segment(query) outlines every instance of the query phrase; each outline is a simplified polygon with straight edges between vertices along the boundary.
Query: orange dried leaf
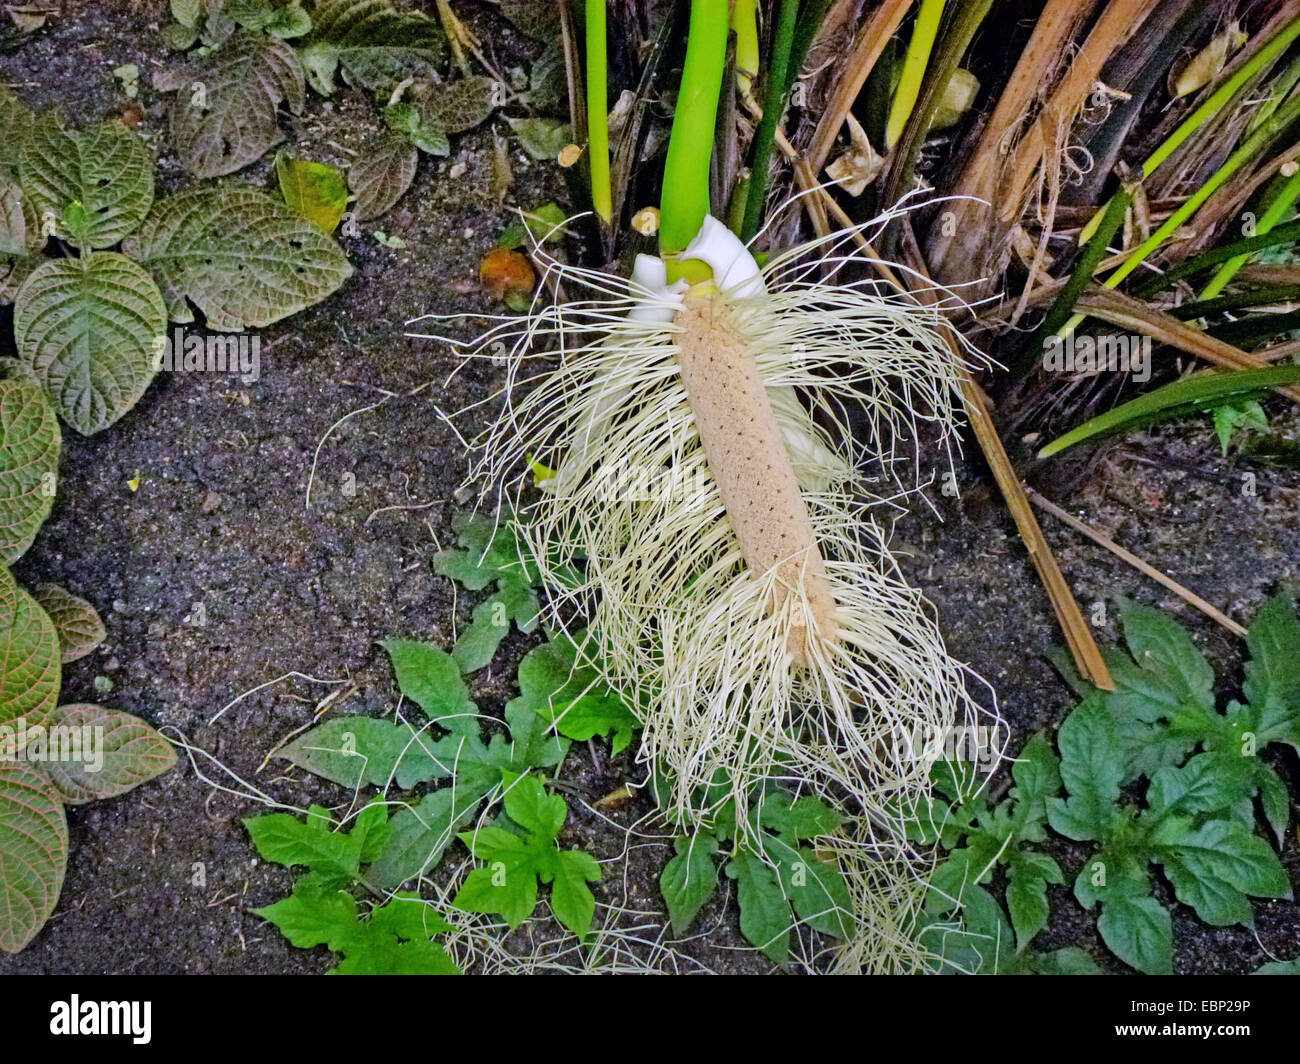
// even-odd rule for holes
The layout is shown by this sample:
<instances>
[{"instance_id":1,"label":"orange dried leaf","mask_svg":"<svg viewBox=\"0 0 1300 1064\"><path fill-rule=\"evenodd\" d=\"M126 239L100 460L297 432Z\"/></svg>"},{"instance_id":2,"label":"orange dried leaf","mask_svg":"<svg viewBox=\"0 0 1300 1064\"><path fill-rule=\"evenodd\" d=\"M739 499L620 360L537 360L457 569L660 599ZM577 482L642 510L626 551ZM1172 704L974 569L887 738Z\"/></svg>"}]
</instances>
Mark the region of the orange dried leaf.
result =
<instances>
[{"instance_id":1,"label":"orange dried leaf","mask_svg":"<svg viewBox=\"0 0 1300 1064\"><path fill-rule=\"evenodd\" d=\"M498 300L504 299L508 293L531 293L536 282L535 271L526 257L514 250L499 247L491 250L482 260L480 266L480 278L483 286L491 297Z\"/></svg>"}]
</instances>

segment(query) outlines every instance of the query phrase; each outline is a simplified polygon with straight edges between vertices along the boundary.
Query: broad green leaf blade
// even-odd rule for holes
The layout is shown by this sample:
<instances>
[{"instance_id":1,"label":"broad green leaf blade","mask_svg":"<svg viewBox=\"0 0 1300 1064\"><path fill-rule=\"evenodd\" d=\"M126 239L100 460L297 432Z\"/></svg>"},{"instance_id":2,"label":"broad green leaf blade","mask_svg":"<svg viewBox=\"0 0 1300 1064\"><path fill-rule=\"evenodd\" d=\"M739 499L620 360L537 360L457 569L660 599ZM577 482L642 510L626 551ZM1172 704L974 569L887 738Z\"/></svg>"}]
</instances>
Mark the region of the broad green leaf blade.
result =
<instances>
[{"instance_id":1,"label":"broad green leaf blade","mask_svg":"<svg viewBox=\"0 0 1300 1064\"><path fill-rule=\"evenodd\" d=\"M1185 705L1214 708L1214 672L1211 666L1184 628L1166 614L1146 606L1126 600L1119 603L1126 644L1136 663L1144 670L1153 674L1168 690L1176 693Z\"/></svg>"},{"instance_id":2,"label":"broad green leaf blade","mask_svg":"<svg viewBox=\"0 0 1300 1064\"><path fill-rule=\"evenodd\" d=\"M455 733L478 735L478 708L471 699L459 667L451 655L427 643L412 640L388 639L381 642L391 659L401 693L416 703L430 720Z\"/></svg>"},{"instance_id":3,"label":"broad green leaf blade","mask_svg":"<svg viewBox=\"0 0 1300 1064\"><path fill-rule=\"evenodd\" d=\"M1255 742L1260 749L1272 741L1286 742L1300 751L1300 623L1297 619L1293 592L1288 587L1261 606L1252 621L1247 637L1251 657L1245 668L1244 692L1249 702L1254 725L1259 729Z\"/></svg>"},{"instance_id":4,"label":"broad green leaf blade","mask_svg":"<svg viewBox=\"0 0 1300 1064\"><path fill-rule=\"evenodd\" d=\"M579 850L561 851L553 858L551 881L551 909L558 922L581 938L586 936L591 929L595 911L595 898L587 883L601 880L601 872L598 862L591 855Z\"/></svg>"},{"instance_id":5,"label":"broad green leaf blade","mask_svg":"<svg viewBox=\"0 0 1300 1064\"><path fill-rule=\"evenodd\" d=\"M61 681L61 667L58 643L53 623L32 597L18 586L6 567L0 565L0 726L21 720L30 728L45 724L55 709ZM0 736L0 750L5 741Z\"/></svg>"},{"instance_id":6,"label":"broad green leaf blade","mask_svg":"<svg viewBox=\"0 0 1300 1064\"><path fill-rule=\"evenodd\" d=\"M256 914L272 923L295 947L304 948L326 945L337 951L342 951L358 939L356 901L348 894L341 891L319 895L296 893L272 905L252 910Z\"/></svg>"},{"instance_id":7,"label":"broad green leaf blade","mask_svg":"<svg viewBox=\"0 0 1300 1064\"><path fill-rule=\"evenodd\" d=\"M68 832L63 806L47 780L32 768L22 764L0 760L0 949L15 953L24 948L39 931L54 909L62 887L68 854Z\"/></svg>"},{"instance_id":8,"label":"broad green leaf blade","mask_svg":"<svg viewBox=\"0 0 1300 1064\"><path fill-rule=\"evenodd\" d=\"M0 560L10 564L28 549L51 510L55 496L61 440L56 414L42 389L32 381L21 379L0 379Z\"/></svg>"},{"instance_id":9,"label":"broad green leaf blade","mask_svg":"<svg viewBox=\"0 0 1300 1064\"><path fill-rule=\"evenodd\" d=\"M735 854L726 866L727 877L736 881L740 913L740 925L743 936L775 964L783 964L788 957L790 932L793 925L790 904L783 893L775 872L758 857L743 850Z\"/></svg>"},{"instance_id":10,"label":"broad green leaf blade","mask_svg":"<svg viewBox=\"0 0 1300 1064\"><path fill-rule=\"evenodd\" d=\"M1166 832L1165 827L1177 821L1166 821L1157 834L1158 858L1168 869L1175 864L1185 873L1203 882L1218 880L1247 895L1271 898L1291 897L1290 881L1276 854L1265 840L1235 820L1212 820L1198 827Z\"/></svg>"},{"instance_id":11,"label":"broad green leaf blade","mask_svg":"<svg viewBox=\"0 0 1300 1064\"><path fill-rule=\"evenodd\" d=\"M380 217L393 207L411 186L418 167L418 150L401 137L385 131L374 144L369 146L353 164L348 172L348 182L356 197L353 210L358 221L364 221Z\"/></svg>"},{"instance_id":12,"label":"broad green leaf blade","mask_svg":"<svg viewBox=\"0 0 1300 1064\"><path fill-rule=\"evenodd\" d=\"M138 234L126 243L127 252L142 262L156 277L174 321L193 321L187 298L203 312L210 328L226 332L266 326L326 299L352 274L352 266L333 239L284 205L251 188L233 185L221 188L192 190L166 199L157 204Z\"/></svg>"},{"instance_id":13,"label":"broad green leaf blade","mask_svg":"<svg viewBox=\"0 0 1300 1064\"><path fill-rule=\"evenodd\" d=\"M780 888L801 920L816 931L844 940L852 939L854 924L852 913L853 903L849 888L838 865L820 858L808 847L795 848L778 838L764 836L762 845L766 857L774 863Z\"/></svg>"},{"instance_id":14,"label":"broad green leaf blade","mask_svg":"<svg viewBox=\"0 0 1300 1064\"><path fill-rule=\"evenodd\" d=\"M308 160L293 159L282 153L276 160L276 173L282 197L289 207L325 233L332 233L339 225L347 206L348 190L344 175L332 166Z\"/></svg>"},{"instance_id":15,"label":"broad green leaf blade","mask_svg":"<svg viewBox=\"0 0 1300 1064\"><path fill-rule=\"evenodd\" d=\"M509 784L504 797L505 810L510 819L538 838L553 841L559 833L567 816L567 808L563 798L546 793L542 780L535 776L530 775L520 777Z\"/></svg>"},{"instance_id":16,"label":"broad green leaf blade","mask_svg":"<svg viewBox=\"0 0 1300 1064\"><path fill-rule=\"evenodd\" d=\"M421 12L400 9L388 0L324 0L312 10L313 31L301 44L300 56L312 87L323 95L333 94L336 75L340 68L351 84L377 90L398 82L424 64L437 64L445 51L445 42L439 25Z\"/></svg>"},{"instance_id":17,"label":"broad green leaf blade","mask_svg":"<svg viewBox=\"0 0 1300 1064\"><path fill-rule=\"evenodd\" d=\"M398 811L390 821L391 829L384 845L364 874L366 882L380 891L393 890L436 865L460 828L471 822L478 809L481 795L474 791L459 787L444 787L426 795L416 806Z\"/></svg>"},{"instance_id":18,"label":"broad green leaf blade","mask_svg":"<svg viewBox=\"0 0 1300 1064\"><path fill-rule=\"evenodd\" d=\"M1038 454L1039 459L1050 457L1089 439L1127 430L1214 406L1228 399L1260 395L1270 390L1300 382L1300 365L1287 365L1254 370L1215 371L1198 374L1157 388L1085 422L1042 448Z\"/></svg>"},{"instance_id":19,"label":"broad green leaf blade","mask_svg":"<svg viewBox=\"0 0 1300 1064\"><path fill-rule=\"evenodd\" d=\"M277 109L283 101L296 114L302 111L305 101L304 74L293 48L273 39L239 35L223 45L202 63L192 68L172 103L169 118L172 145L185 168L201 178L228 175L252 163L284 138L277 121Z\"/></svg>"},{"instance_id":20,"label":"broad green leaf blade","mask_svg":"<svg viewBox=\"0 0 1300 1064\"><path fill-rule=\"evenodd\" d=\"M1125 774L1127 757L1119 742L1110 712L1100 697L1090 696L1071 712L1059 729L1057 742L1061 753L1060 773L1069 798L1065 803L1052 798L1047 801L1048 819L1055 830L1077 841L1086 841L1100 838L1113 812Z\"/></svg>"},{"instance_id":21,"label":"broad green leaf blade","mask_svg":"<svg viewBox=\"0 0 1300 1064\"><path fill-rule=\"evenodd\" d=\"M50 231L79 247L101 249L120 243L146 217L154 199L154 168L150 151L143 140L119 121L111 120L81 131L67 131L56 113L48 112L37 118L23 144L18 177L46 231ZM83 222L75 230L66 223L65 211L72 203L81 205Z\"/></svg>"},{"instance_id":22,"label":"broad green leaf blade","mask_svg":"<svg viewBox=\"0 0 1300 1064\"><path fill-rule=\"evenodd\" d=\"M120 795L174 767L176 763L176 753L170 742L144 721L126 713L86 704L70 704L59 707L49 720L49 741L53 744L55 735L64 735L65 751L78 756L47 761L48 774L66 803L79 804Z\"/></svg>"},{"instance_id":23,"label":"broad green leaf blade","mask_svg":"<svg viewBox=\"0 0 1300 1064\"><path fill-rule=\"evenodd\" d=\"M531 916L536 907L538 896L538 885L536 873L525 857L497 855L484 867L476 868L466 878L452 902L453 907L470 913L495 914L503 916L512 930Z\"/></svg>"},{"instance_id":24,"label":"broad green leaf blade","mask_svg":"<svg viewBox=\"0 0 1300 1064\"><path fill-rule=\"evenodd\" d=\"M1300 959L1270 962L1263 965L1251 974L1256 975L1300 975Z\"/></svg>"},{"instance_id":25,"label":"broad green leaf blade","mask_svg":"<svg viewBox=\"0 0 1300 1064\"><path fill-rule=\"evenodd\" d=\"M718 840L711 835L701 833L692 838L680 835L674 842L676 855L667 862L661 876L660 889L666 903L674 934L680 937L686 933L702 908L716 892L718 881L717 870L714 858L718 848Z\"/></svg>"},{"instance_id":26,"label":"broad green leaf blade","mask_svg":"<svg viewBox=\"0 0 1300 1064\"><path fill-rule=\"evenodd\" d=\"M1172 973L1172 924L1169 914L1154 897L1120 893L1103 901L1097 927L1108 948L1126 963L1145 974L1158 975Z\"/></svg>"},{"instance_id":27,"label":"broad green leaf blade","mask_svg":"<svg viewBox=\"0 0 1300 1064\"><path fill-rule=\"evenodd\" d=\"M65 664L79 659L94 651L106 638L106 630L102 620L92 604L57 585L44 583L35 589L34 596L55 625L61 651L61 659Z\"/></svg>"},{"instance_id":28,"label":"broad green leaf blade","mask_svg":"<svg viewBox=\"0 0 1300 1064\"><path fill-rule=\"evenodd\" d=\"M290 814L279 813L247 818L243 821L261 857L271 862L292 867L302 865L345 881L357 878L364 839L360 833L334 830L326 811L314 808L305 822Z\"/></svg>"},{"instance_id":29,"label":"broad green leaf blade","mask_svg":"<svg viewBox=\"0 0 1300 1064\"><path fill-rule=\"evenodd\" d=\"M165 339L167 312L158 288L146 270L121 254L99 251L86 257L53 260L35 269L19 291L14 310L15 337L22 366L46 389L62 417L77 431L87 436L102 430L125 414L142 396L156 372L157 356Z\"/></svg>"},{"instance_id":30,"label":"broad green leaf blade","mask_svg":"<svg viewBox=\"0 0 1300 1064\"><path fill-rule=\"evenodd\" d=\"M406 723L361 716L348 716L327 721L297 737L277 752L277 756L344 787L356 789L367 783L384 790L394 782L403 790L424 782L444 778L451 774L453 763L444 761L441 755L447 744L436 741L428 731L418 731Z\"/></svg>"}]
</instances>

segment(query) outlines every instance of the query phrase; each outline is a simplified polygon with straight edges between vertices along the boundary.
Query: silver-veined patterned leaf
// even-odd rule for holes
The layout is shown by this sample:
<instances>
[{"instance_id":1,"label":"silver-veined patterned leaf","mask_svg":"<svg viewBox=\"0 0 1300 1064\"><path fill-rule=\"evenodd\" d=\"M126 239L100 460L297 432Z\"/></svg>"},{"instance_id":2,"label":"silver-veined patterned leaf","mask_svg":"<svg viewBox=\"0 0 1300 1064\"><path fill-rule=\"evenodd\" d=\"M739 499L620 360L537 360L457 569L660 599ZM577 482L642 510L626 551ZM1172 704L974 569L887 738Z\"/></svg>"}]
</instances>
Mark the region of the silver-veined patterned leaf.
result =
<instances>
[{"instance_id":1,"label":"silver-veined patterned leaf","mask_svg":"<svg viewBox=\"0 0 1300 1064\"><path fill-rule=\"evenodd\" d=\"M351 166L348 176L349 184L356 196L353 208L356 219L363 221L379 217L391 209L409 188L415 176L418 163L418 150L403 138L386 130Z\"/></svg>"},{"instance_id":2,"label":"silver-veined patterned leaf","mask_svg":"<svg viewBox=\"0 0 1300 1064\"><path fill-rule=\"evenodd\" d=\"M29 728L44 724L56 707L61 679L61 667L57 637L53 623L32 597L17 585L7 568L0 565L0 725L23 718Z\"/></svg>"},{"instance_id":3,"label":"silver-veined patterned leaf","mask_svg":"<svg viewBox=\"0 0 1300 1064\"><path fill-rule=\"evenodd\" d=\"M209 328L230 332L266 326L327 298L352 274L352 267L336 242L306 219L252 188L232 187L194 190L160 201L126 250L150 269L158 282L174 322L194 320L185 300L189 299L204 313Z\"/></svg>"},{"instance_id":4,"label":"silver-veined patterned leaf","mask_svg":"<svg viewBox=\"0 0 1300 1064\"><path fill-rule=\"evenodd\" d=\"M66 814L52 784L30 765L0 759L0 949L15 953L24 948L43 926L55 907L63 884L68 852L68 836Z\"/></svg>"},{"instance_id":5,"label":"silver-veined patterned leaf","mask_svg":"<svg viewBox=\"0 0 1300 1064\"><path fill-rule=\"evenodd\" d=\"M102 620L93 605L56 584L44 584L35 588L34 597L48 615L55 626L60 646L62 663L68 663L77 660L94 651L106 639L106 630Z\"/></svg>"},{"instance_id":6,"label":"silver-veined patterned leaf","mask_svg":"<svg viewBox=\"0 0 1300 1064\"><path fill-rule=\"evenodd\" d=\"M165 337L167 314L160 292L147 270L119 253L98 252L85 257L52 260L35 269L18 293L14 314L15 335L21 363L47 391L64 420L84 436L99 431L120 418L141 397L156 371L157 356Z\"/></svg>"},{"instance_id":7,"label":"silver-veined patterned leaf","mask_svg":"<svg viewBox=\"0 0 1300 1064\"><path fill-rule=\"evenodd\" d=\"M57 416L44 392L34 381L14 378L0 380L0 559L10 564L29 547L53 506L61 442Z\"/></svg>"},{"instance_id":8,"label":"silver-veined patterned leaf","mask_svg":"<svg viewBox=\"0 0 1300 1064\"><path fill-rule=\"evenodd\" d=\"M143 140L120 122L113 119L83 130L67 130L55 112L38 115L23 143L19 163L19 183L30 198L41 226L80 247L105 248L121 242L146 217L154 197L153 159ZM77 227L66 223L65 214L72 204L80 204L82 221Z\"/></svg>"},{"instance_id":9,"label":"silver-veined patterned leaf","mask_svg":"<svg viewBox=\"0 0 1300 1064\"><path fill-rule=\"evenodd\" d=\"M302 68L293 49L283 42L260 37L238 35L219 48L189 74L177 92L169 116L171 140L183 167L201 177L226 175L247 166L284 138L277 121L277 107L284 101L294 113L300 113L305 103L305 86Z\"/></svg>"},{"instance_id":10,"label":"silver-veined patterned leaf","mask_svg":"<svg viewBox=\"0 0 1300 1064\"><path fill-rule=\"evenodd\" d=\"M377 91L390 83L395 84L423 64L437 64L445 49L445 41L439 24L419 11L400 10L389 0L322 0L311 13L314 27L299 51L308 80L316 91L328 96L334 91L336 73L341 69L351 84Z\"/></svg>"}]
</instances>

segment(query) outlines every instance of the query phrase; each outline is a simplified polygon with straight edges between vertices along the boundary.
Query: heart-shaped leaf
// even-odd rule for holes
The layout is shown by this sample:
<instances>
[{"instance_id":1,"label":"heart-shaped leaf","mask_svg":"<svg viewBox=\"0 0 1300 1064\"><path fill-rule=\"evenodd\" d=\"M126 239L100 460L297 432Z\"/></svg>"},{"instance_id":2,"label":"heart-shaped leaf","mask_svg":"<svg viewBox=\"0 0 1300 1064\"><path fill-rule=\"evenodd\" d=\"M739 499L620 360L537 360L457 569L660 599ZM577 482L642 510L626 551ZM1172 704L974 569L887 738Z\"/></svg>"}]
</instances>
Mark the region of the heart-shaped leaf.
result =
<instances>
[{"instance_id":1,"label":"heart-shaped leaf","mask_svg":"<svg viewBox=\"0 0 1300 1064\"><path fill-rule=\"evenodd\" d=\"M68 834L64 808L49 781L29 766L0 758L0 949L15 953L24 948L39 931L55 907L63 884L68 852Z\"/></svg>"},{"instance_id":2,"label":"heart-shaped leaf","mask_svg":"<svg viewBox=\"0 0 1300 1064\"><path fill-rule=\"evenodd\" d=\"M218 49L203 64L192 70L173 101L169 117L171 140L183 166L201 178L228 174L247 166L284 138L277 121L277 108L284 101L294 113L300 113L306 100L303 72L293 48L279 41L261 37L238 35Z\"/></svg>"},{"instance_id":3,"label":"heart-shaped leaf","mask_svg":"<svg viewBox=\"0 0 1300 1064\"><path fill-rule=\"evenodd\" d=\"M389 0L322 0L312 12L313 28L299 52L311 86L324 96L334 92L336 73L341 69L350 84L375 90L390 82L396 84L419 65L438 63L446 44L440 26L421 12L397 9Z\"/></svg>"},{"instance_id":4,"label":"heart-shaped leaf","mask_svg":"<svg viewBox=\"0 0 1300 1064\"><path fill-rule=\"evenodd\" d=\"M48 112L37 117L23 143L19 164L19 179L46 231L52 231L79 247L102 248L116 245L138 226L148 212L154 197L153 160L144 141L119 121L110 120L81 131L68 131L56 113ZM70 224L69 206L80 205L77 224Z\"/></svg>"},{"instance_id":5,"label":"heart-shaped leaf","mask_svg":"<svg viewBox=\"0 0 1300 1064\"><path fill-rule=\"evenodd\" d=\"M67 663L80 659L99 647L106 637L106 630L102 620L93 605L56 584L44 584L36 588L33 596L54 623L60 646L62 663Z\"/></svg>"},{"instance_id":6,"label":"heart-shaped leaf","mask_svg":"<svg viewBox=\"0 0 1300 1064\"><path fill-rule=\"evenodd\" d=\"M327 298L352 274L352 266L332 238L286 207L251 188L231 187L189 191L159 202L137 236L126 243L127 251L151 269L164 294L173 321L193 321L187 298L203 311L209 327L227 332L266 326Z\"/></svg>"},{"instance_id":7,"label":"heart-shaped leaf","mask_svg":"<svg viewBox=\"0 0 1300 1064\"><path fill-rule=\"evenodd\" d=\"M386 132L355 161L349 171L348 181L356 197L353 209L357 220L369 220L385 214L407 191L415 177L418 161L418 150L400 136Z\"/></svg>"},{"instance_id":8,"label":"heart-shaped leaf","mask_svg":"<svg viewBox=\"0 0 1300 1064\"><path fill-rule=\"evenodd\" d=\"M56 415L47 397L38 385L26 379L0 380L0 559L11 563L28 548L53 506L61 441Z\"/></svg>"},{"instance_id":9,"label":"heart-shaped leaf","mask_svg":"<svg viewBox=\"0 0 1300 1064\"><path fill-rule=\"evenodd\" d=\"M22 719L29 728L44 724L55 708L61 681L60 655L55 628L49 617L30 595L18 586L6 567L0 565L0 725Z\"/></svg>"},{"instance_id":10,"label":"heart-shaped leaf","mask_svg":"<svg viewBox=\"0 0 1300 1064\"><path fill-rule=\"evenodd\" d=\"M52 759L45 764L46 771L66 803L77 804L117 796L171 769L176 764L176 754L171 744L147 723L129 714L88 704L72 704L59 707L49 721L50 726L66 729L65 735L80 734L80 757Z\"/></svg>"},{"instance_id":11,"label":"heart-shaped leaf","mask_svg":"<svg viewBox=\"0 0 1300 1064\"><path fill-rule=\"evenodd\" d=\"M21 362L50 395L63 418L79 432L89 436L119 419L141 397L156 371L156 357L166 336L167 312L158 288L146 270L119 253L100 252L81 258L66 258L46 262L32 273L18 293L14 314L15 337Z\"/></svg>"}]
</instances>

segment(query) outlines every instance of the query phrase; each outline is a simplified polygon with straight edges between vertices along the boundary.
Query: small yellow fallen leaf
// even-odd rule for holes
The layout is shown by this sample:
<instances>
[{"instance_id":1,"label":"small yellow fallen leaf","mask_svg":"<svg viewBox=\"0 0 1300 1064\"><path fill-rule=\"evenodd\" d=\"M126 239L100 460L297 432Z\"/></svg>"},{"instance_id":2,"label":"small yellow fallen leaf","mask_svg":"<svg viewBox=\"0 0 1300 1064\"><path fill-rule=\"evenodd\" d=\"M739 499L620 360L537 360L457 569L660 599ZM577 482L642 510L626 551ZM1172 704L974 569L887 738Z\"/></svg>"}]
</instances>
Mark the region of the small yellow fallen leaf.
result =
<instances>
[{"instance_id":1,"label":"small yellow fallen leaf","mask_svg":"<svg viewBox=\"0 0 1300 1064\"><path fill-rule=\"evenodd\" d=\"M131 492L136 492L139 488L142 480L140 470L136 469L132 477L127 480L127 485Z\"/></svg>"}]
</instances>

